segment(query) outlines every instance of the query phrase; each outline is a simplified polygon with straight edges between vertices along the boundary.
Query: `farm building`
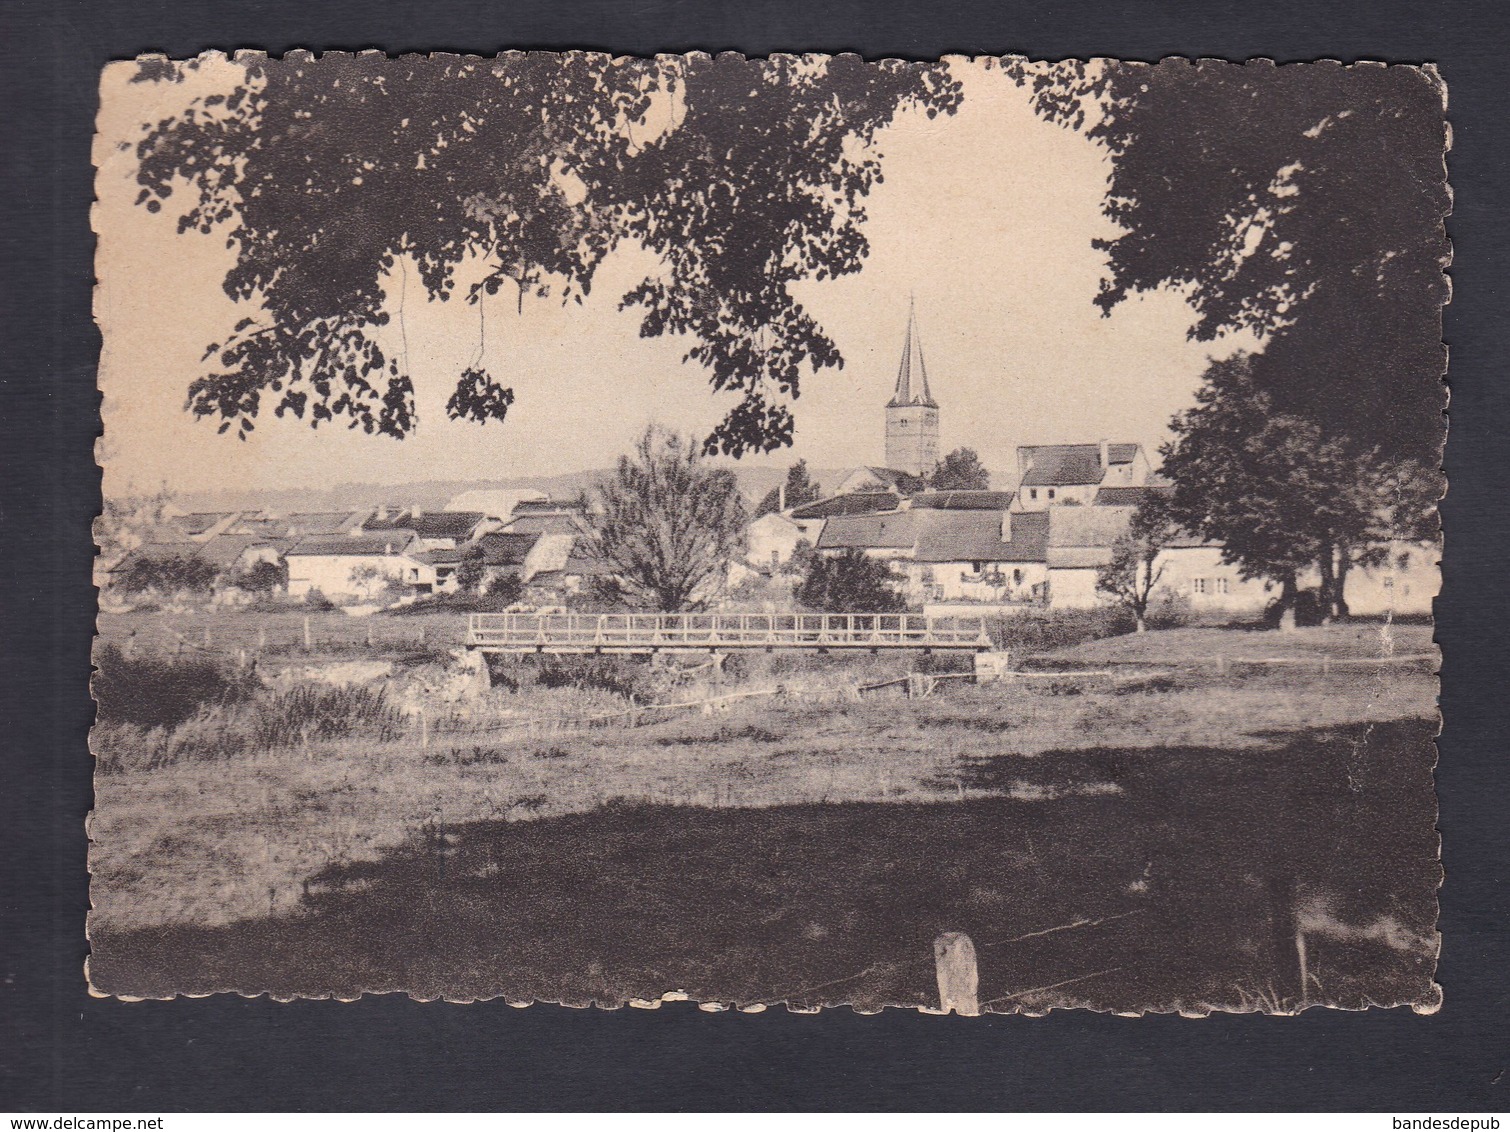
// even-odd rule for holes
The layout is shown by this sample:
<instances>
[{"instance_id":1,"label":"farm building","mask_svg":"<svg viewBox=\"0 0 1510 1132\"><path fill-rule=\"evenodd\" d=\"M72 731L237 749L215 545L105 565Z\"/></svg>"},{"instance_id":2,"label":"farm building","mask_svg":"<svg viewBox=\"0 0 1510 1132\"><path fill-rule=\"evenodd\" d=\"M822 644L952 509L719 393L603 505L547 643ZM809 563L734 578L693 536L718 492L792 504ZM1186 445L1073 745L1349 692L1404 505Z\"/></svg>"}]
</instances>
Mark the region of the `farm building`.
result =
<instances>
[{"instance_id":1,"label":"farm building","mask_svg":"<svg viewBox=\"0 0 1510 1132\"><path fill-rule=\"evenodd\" d=\"M422 557L434 570L434 592L453 593L458 591L457 570L464 558L473 551L481 551L482 557L481 591L486 592L501 577L522 576L529 553L539 540L539 535L498 532L489 532L466 544L423 551Z\"/></svg>"}]
</instances>

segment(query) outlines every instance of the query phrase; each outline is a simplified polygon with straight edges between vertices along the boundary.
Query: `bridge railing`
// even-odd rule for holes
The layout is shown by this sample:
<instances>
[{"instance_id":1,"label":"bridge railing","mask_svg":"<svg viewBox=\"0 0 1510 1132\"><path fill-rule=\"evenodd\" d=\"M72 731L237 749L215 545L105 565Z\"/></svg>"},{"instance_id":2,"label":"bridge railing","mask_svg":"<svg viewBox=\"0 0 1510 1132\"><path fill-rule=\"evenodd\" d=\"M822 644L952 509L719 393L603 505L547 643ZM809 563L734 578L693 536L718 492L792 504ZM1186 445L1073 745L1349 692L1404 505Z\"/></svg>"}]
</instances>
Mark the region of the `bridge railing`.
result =
<instances>
[{"instance_id":1,"label":"bridge railing","mask_svg":"<svg viewBox=\"0 0 1510 1132\"><path fill-rule=\"evenodd\" d=\"M967 617L930 617L919 614L765 614L689 613L559 614L479 613L470 615L467 642L468 646L504 648L551 648L800 647L988 647L990 642L983 619Z\"/></svg>"}]
</instances>

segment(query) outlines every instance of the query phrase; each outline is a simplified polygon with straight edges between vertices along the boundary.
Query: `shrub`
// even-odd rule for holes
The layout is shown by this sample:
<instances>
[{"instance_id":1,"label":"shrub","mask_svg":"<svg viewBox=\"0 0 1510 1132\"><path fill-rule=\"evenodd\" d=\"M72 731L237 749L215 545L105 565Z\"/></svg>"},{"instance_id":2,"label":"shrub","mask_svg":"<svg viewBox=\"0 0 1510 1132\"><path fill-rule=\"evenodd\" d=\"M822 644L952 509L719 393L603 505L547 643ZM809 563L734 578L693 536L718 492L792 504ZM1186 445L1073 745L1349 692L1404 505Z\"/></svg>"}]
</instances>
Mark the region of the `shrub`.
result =
<instances>
[{"instance_id":1,"label":"shrub","mask_svg":"<svg viewBox=\"0 0 1510 1132\"><path fill-rule=\"evenodd\" d=\"M795 592L796 599L804 606L817 612L848 613L854 612L869 613L895 612L905 609L905 601L895 588L895 577L887 563L867 556L861 551L852 548L837 557L815 557L806 576Z\"/></svg>"},{"instance_id":2,"label":"shrub","mask_svg":"<svg viewBox=\"0 0 1510 1132\"><path fill-rule=\"evenodd\" d=\"M304 600L305 605L313 610L325 612L333 611L338 607L317 588L312 588L306 594Z\"/></svg>"},{"instance_id":3,"label":"shrub","mask_svg":"<svg viewBox=\"0 0 1510 1132\"><path fill-rule=\"evenodd\" d=\"M988 630L997 647L1024 653L1044 652L1073 646L1093 640L1130 633L1135 627L1135 618L1124 606L1104 606L1085 610L1049 610L1039 613L1026 613L1000 617L988 623Z\"/></svg>"},{"instance_id":4,"label":"shrub","mask_svg":"<svg viewBox=\"0 0 1510 1132\"><path fill-rule=\"evenodd\" d=\"M258 686L254 677L205 658L127 657L114 644L106 644L96 654L97 671L91 683L100 722L129 724L147 728L177 726L206 706L231 704L250 697Z\"/></svg>"},{"instance_id":5,"label":"shrub","mask_svg":"<svg viewBox=\"0 0 1510 1132\"><path fill-rule=\"evenodd\" d=\"M545 688L573 687L607 691L633 701L640 701L652 698L649 694L650 675L630 662L604 657L582 657L542 656L536 671L536 683Z\"/></svg>"}]
</instances>

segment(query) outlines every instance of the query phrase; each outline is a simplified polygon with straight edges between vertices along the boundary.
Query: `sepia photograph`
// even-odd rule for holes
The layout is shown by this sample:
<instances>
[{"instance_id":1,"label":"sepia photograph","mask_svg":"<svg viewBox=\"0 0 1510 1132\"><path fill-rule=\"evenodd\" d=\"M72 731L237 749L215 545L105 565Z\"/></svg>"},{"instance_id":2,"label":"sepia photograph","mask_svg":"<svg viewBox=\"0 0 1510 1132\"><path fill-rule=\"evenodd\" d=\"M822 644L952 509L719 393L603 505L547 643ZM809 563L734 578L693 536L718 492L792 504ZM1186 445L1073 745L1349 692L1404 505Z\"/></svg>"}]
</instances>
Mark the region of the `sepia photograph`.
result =
<instances>
[{"instance_id":1,"label":"sepia photograph","mask_svg":"<svg viewBox=\"0 0 1510 1132\"><path fill-rule=\"evenodd\" d=\"M505 53L494 56L239 51L123 59L104 67L93 151L103 510L97 521L87 984L93 994L135 1000L221 993L352 1000L368 994L613 1009L692 1001L709 1011L1187 1014L1439 1008L1438 645L1448 280L1447 86L1433 66L949 56L924 63L843 55Z\"/></svg>"}]
</instances>

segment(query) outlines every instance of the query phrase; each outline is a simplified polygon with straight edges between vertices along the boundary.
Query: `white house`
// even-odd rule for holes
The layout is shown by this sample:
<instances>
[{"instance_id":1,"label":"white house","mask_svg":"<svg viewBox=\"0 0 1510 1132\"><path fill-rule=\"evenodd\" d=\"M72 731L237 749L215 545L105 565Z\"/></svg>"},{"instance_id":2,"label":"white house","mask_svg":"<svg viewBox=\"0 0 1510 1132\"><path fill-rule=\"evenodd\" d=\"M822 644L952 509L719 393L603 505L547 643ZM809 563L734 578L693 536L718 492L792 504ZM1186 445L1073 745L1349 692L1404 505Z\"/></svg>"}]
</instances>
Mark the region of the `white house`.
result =
<instances>
[{"instance_id":1,"label":"white house","mask_svg":"<svg viewBox=\"0 0 1510 1132\"><path fill-rule=\"evenodd\" d=\"M804 529L787 514L772 512L756 518L746 527L746 551L743 564L750 570L763 573L775 573L790 560L798 545L806 536Z\"/></svg>"},{"instance_id":2,"label":"white house","mask_svg":"<svg viewBox=\"0 0 1510 1132\"><path fill-rule=\"evenodd\" d=\"M406 530L390 530L356 535L301 539L285 552L289 573L289 595L294 598L304 598L314 589L334 601L357 602L373 600L390 581L412 587L418 592L429 592L435 584L434 566L423 558L420 540L414 532Z\"/></svg>"},{"instance_id":3,"label":"white house","mask_svg":"<svg viewBox=\"0 0 1510 1132\"><path fill-rule=\"evenodd\" d=\"M913 556L907 567L909 601L915 604L964 601L998 604L1031 603L1042 601L1047 577L1045 555L1047 517L1039 514L1010 514L1005 511L925 509L912 512L916 517L917 540Z\"/></svg>"}]
</instances>

